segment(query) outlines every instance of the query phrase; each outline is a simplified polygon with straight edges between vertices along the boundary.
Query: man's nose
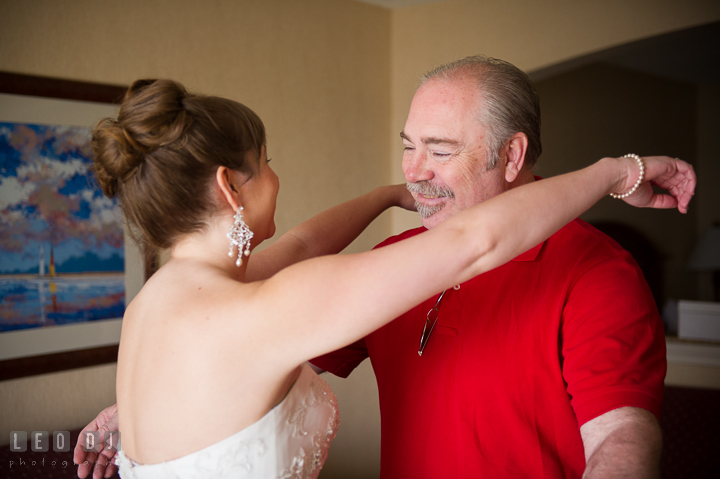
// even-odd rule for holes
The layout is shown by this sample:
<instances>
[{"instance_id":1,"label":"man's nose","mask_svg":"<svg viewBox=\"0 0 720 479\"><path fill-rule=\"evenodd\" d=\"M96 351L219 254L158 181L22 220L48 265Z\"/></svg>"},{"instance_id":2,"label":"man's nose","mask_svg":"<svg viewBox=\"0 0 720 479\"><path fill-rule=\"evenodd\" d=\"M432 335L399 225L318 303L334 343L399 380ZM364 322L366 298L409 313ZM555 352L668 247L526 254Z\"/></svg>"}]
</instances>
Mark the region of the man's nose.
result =
<instances>
[{"instance_id":1,"label":"man's nose","mask_svg":"<svg viewBox=\"0 0 720 479\"><path fill-rule=\"evenodd\" d=\"M416 151L412 156L408 155L404 156L402 166L404 175L407 181L413 183L421 181L430 180L434 177L434 173L428 166L426 156Z\"/></svg>"}]
</instances>

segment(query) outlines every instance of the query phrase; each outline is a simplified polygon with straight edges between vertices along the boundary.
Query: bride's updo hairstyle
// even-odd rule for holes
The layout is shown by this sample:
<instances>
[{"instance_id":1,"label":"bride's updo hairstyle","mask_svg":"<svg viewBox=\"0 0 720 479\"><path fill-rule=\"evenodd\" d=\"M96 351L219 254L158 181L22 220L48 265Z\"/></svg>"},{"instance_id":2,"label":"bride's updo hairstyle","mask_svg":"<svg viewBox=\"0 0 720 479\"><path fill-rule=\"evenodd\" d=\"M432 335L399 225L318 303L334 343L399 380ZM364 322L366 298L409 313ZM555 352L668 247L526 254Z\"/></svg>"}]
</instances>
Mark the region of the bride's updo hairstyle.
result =
<instances>
[{"instance_id":1,"label":"bride's updo hairstyle","mask_svg":"<svg viewBox=\"0 0 720 479\"><path fill-rule=\"evenodd\" d=\"M92 138L94 170L103 192L110 198L117 197L128 222L138 228L146 244L153 249L170 247L181 236L202 229L215 209L210 187L215 178L217 167L222 166L245 173L249 178L255 172L265 139L265 130L260 118L246 106L227 99L188 93L182 85L170 80L138 80L129 88L121 105L117 119L106 118L97 125ZM245 155L253 151L255 160L247 161Z\"/></svg>"}]
</instances>

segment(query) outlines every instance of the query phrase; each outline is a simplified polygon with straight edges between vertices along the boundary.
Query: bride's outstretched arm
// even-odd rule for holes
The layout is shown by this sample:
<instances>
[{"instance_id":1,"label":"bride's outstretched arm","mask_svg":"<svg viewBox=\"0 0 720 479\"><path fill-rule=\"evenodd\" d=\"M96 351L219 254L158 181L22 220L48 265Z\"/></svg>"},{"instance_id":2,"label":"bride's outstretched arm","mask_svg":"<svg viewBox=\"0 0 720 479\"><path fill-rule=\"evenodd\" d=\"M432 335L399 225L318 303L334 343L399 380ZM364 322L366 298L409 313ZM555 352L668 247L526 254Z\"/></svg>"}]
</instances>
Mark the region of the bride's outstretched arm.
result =
<instances>
[{"instance_id":1,"label":"bride's outstretched arm","mask_svg":"<svg viewBox=\"0 0 720 479\"><path fill-rule=\"evenodd\" d=\"M636 160L625 158L606 158L582 170L518 187L456 214L428 232L374 251L355 255L327 256L291 266L260 285L252 305L246 302L249 314L263 316L263 327L272 331L273 353L280 351L289 364L295 364L341 347L370 333L421 301L451 286L501 265L546 239L610 192L621 194L630 190L639 177L640 169ZM644 184L625 201L636 206L661 208L676 207L685 212L696 182L692 167L681 161L666 157L647 157ZM653 194L649 182L668 189L669 196Z\"/></svg>"},{"instance_id":2,"label":"bride's outstretched arm","mask_svg":"<svg viewBox=\"0 0 720 479\"><path fill-rule=\"evenodd\" d=\"M259 252L253 254L248 265L246 280L253 281L267 279L285 267L303 260L323 255L339 253L361 234L369 224L390 207L397 206L407 209L414 209L414 200L404 185L392 185L377 188L366 194L338 205L322 212L288 231L272 245Z\"/></svg>"},{"instance_id":3,"label":"bride's outstretched arm","mask_svg":"<svg viewBox=\"0 0 720 479\"><path fill-rule=\"evenodd\" d=\"M545 239L585 211L601 198L610 193L622 194L631 191L640 175L639 165L633 158L605 158L582 170L537 182L509 191L489 200L483 204L488 210L482 212L478 206L474 207L481 214L468 215L468 220L490 221L487 231L490 237L491 249L477 259L478 272L470 271L471 277L501 265ZM635 192L623 200L637 207L662 208L678 208L680 212L686 212L696 185L696 177L692 166L680 160L667 157L644 157L644 178ZM652 184L667 190L667 194L653 193ZM477 228L479 223L469 229Z\"/></svg>"}]
</instances>

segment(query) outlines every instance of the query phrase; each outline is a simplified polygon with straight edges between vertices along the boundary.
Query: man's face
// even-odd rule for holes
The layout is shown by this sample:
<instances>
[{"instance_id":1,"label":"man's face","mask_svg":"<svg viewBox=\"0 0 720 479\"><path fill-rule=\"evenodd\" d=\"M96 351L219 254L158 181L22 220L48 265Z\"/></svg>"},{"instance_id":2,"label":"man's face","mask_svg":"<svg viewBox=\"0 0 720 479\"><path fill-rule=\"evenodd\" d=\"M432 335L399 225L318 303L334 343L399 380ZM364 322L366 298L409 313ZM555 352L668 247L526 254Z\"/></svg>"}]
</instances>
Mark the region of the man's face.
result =
<instances>
[{"instance_id":1,"label":"man's face","mask_svg":"<svg viewBox=\"0 0 720 479\"><path fill-rule=\"evenodd\" d=\"M471 79L460 79L447 81L429 80L419 88L413 99L404 129L401 135L405 146L402 165L404 174L415 199L425 227L432 228L459 211L497 195L506 189L502 163L492 170L486 170L487 157L485 148L486 132L477 118L479 109L482 105L482 96Z\"/></svg>"}]
</instances>

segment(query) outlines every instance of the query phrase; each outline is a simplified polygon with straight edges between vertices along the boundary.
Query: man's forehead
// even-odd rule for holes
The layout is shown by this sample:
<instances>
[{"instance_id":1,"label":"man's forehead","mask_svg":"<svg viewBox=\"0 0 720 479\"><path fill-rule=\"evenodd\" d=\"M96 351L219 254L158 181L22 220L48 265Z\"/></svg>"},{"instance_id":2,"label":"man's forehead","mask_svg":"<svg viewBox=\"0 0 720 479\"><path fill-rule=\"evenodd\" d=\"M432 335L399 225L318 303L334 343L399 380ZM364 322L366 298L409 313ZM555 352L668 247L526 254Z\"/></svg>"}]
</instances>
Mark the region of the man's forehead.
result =
<instances>
[{"instance_id":1,"label":"man's forehead","mask_svg":"<svg viewBox=\"0 0 720 479\"><path fill-rule=\"evenodd\" d=\"M468 77L454 77L444 79L432 78L423 83L416 91L413 97L413 104L418 100L421 102L434 102L436 107L441 105L457 107L459 106L475 108L483 93L479 86L477 81Z\"/></svg>"},{"instance_id":2,"label":"man's forehead","mask_svg":"<svg viewBox=\"0 0 720 479\"><path fill-rule=\"evenodd\" d=\"M420 126L433 126L439 128L443 128L455 122L462 122L465 126L470 123L479 124L480 112L483 105L481 93L473 83L462 81L438 81L430 80L418 89L411 104L406 124L405 133L409 135L417 132L408 130L408 125L413 127Z\"/></svg>"}]
</instances>

